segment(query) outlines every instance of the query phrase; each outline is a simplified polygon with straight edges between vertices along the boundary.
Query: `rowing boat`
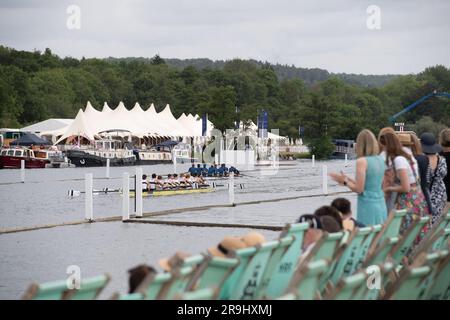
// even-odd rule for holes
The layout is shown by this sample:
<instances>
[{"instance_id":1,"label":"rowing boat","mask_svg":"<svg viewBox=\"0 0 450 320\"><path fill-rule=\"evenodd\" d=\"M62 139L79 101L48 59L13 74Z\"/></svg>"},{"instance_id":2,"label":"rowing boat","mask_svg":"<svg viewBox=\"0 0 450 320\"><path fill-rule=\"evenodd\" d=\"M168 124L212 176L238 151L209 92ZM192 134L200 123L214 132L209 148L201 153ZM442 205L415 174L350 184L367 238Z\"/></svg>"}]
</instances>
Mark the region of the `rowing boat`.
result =
<instances>
[{"instance_id":1,"label":"rowing boat","mask_svg":"<svg viewBox=\"0 0 450 320\"><path fill-rule=\"evenodd\" d=\"M217 190L214 188L209 187L207 188L187 189L165 190L158 190L150 192L145 191L141 192L143 197L154 196L162 196L181 195L188 194L201 193L205 193L214 192ZM135 191L130 191L130 197L135 197Z\"/></svg>"}]
</instances>

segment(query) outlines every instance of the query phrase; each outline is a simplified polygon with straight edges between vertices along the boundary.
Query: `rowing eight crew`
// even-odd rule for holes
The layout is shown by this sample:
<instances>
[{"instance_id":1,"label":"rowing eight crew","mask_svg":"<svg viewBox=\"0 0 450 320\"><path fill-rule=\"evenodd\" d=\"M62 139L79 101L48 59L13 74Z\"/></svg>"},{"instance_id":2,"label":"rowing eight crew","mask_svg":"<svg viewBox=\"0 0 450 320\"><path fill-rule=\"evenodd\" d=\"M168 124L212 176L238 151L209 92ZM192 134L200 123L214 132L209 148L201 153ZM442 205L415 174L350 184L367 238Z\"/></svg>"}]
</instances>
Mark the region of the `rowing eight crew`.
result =
<instances>
[{"instance_id":1,"label":"rowing eight crew","mask_svg":"<svg viewBox=\"0 0 450 320\"><path fill-rule=\"evenodd\" d=\"M232 166L229 169L225 164L221 164L221 167L217 167L217 164L212 164L208 170L206 163L205 165L204 163L202 168L201 164L197 164L197 168L193 163L191 168L189 168L188 172L192 175L196 174L197 176L210 177L218 176L222 177L224 176L226 177L230 175L228 174L233 172L235 176L238 176L240 173L236 168Z\"/></svg>"},{"instance_id":2,"label":"rowing eight crew","mask_svg":"<svg viewBox=\"0 0 450 320\"><path fill-rule=\"evenodd\" d=\"M193 174L181 174L180 178L177 173L173 174L169 174L165 180L161 175L152 174L151 178L147 181L147 175L144 174L142 177L142 187L143 191L167 190L183 188L192 188L205 187L209 186L206 182L201 175Z\"/></svg>"}]
</instances>

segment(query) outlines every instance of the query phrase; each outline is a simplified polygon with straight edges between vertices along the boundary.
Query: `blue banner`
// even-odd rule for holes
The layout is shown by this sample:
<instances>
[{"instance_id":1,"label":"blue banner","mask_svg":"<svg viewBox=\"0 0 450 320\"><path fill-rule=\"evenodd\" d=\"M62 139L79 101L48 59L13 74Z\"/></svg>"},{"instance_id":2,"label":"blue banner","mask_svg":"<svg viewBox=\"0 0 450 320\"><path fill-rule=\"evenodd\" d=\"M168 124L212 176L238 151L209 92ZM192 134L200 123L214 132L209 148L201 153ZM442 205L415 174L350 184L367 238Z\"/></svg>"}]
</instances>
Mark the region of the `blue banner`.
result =
<instances>
[{"instance_id":1,"label":"blue banner","mask_svg":"<svg viewBox=\"0 0 450 320\"><path fill-rule=\"evenodd\" d=\"M202 136L206 136L207 132L207 122L208 118L206 113L202 115Z\"/></svg>"},{"instance_id":2,"label":"blue banner","mask_svg":"<svg viewBox=\"0 0 450 320\"><path fill-rule=\"evenodd\" d=\"M268 112L264 110L262 110L262 112L258 114L258 125L257 123L258 129L258 133L260 138L267 138L268 124Z\"/></svg>"}]
</instances>

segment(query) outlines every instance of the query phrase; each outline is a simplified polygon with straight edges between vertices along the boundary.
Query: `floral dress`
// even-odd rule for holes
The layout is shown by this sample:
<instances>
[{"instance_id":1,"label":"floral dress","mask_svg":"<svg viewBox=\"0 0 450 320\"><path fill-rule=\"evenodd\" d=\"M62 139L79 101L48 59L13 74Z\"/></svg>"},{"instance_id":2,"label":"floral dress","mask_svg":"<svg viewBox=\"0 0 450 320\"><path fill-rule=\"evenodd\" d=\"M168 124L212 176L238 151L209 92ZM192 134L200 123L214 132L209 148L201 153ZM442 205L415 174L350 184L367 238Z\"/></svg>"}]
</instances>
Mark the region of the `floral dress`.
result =
<instances>
[{"instance_id":1,"label":"floral dress","mask_svg":"<svg viewBox=\"0 0 450 320\"><path fill-rule=\"evenodd\" d=\"M432 224L433 224L438 220L442 213L447 201L446 187L445 186L444 179L447 174L447 165L446 160L442 157L438 155L438 163L434 171L429 164L427 175L427 186L429 190L431 198L430 198L433 209Z\"/></svg>"}]
</instances>

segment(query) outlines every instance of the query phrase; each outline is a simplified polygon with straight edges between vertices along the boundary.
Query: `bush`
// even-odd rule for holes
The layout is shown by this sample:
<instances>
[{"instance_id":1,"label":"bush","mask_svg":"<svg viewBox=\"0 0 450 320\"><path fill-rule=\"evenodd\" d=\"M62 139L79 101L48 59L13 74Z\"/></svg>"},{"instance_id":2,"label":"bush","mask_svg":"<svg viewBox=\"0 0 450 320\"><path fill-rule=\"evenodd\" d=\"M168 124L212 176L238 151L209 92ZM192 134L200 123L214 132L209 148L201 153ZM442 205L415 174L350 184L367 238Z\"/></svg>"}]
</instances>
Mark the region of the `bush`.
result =
<instances>
[{"instance_id":1,"label":"bush","mask_svg":"<svg viewBox=\"0 0 450 320\"><path fill-rule=\"evenodd\" d=\"M299 159L309 159L311 158L311 154L307 152L306 153L292 152L280 152L280 159L290 159L292 156L292 159L296 160Z\"/></svg>"}]
</instances>

